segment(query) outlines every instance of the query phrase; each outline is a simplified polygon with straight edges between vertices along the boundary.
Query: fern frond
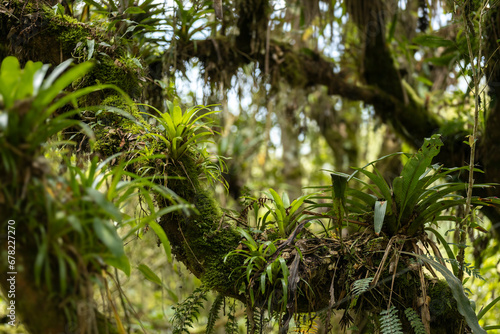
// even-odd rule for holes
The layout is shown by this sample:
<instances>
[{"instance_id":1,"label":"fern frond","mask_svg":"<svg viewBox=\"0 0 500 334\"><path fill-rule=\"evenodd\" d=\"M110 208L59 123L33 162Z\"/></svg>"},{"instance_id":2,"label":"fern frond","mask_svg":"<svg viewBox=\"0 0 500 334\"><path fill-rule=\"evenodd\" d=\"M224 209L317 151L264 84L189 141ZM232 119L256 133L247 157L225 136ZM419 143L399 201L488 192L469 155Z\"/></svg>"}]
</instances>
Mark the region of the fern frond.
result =
<instances>
[{"instance_id":1,"label":"fern frond","mask_svg":"<svg viewBox=\"0 0 500 334\"><path fill-rule=\"evenodd\" d=\"M236 315L236 300L235 300L231 303L232 302L227 303L229 304L228 320L225 326L225 333L228 334L237 334L239 333L238 329L238 325Z\"/></svg>"},{"instance_id":2,"label":"fern frond","mask_svg":"<svg viewBox=\"0 0 500 334\"><path fill-rule=\"evenodd\" d=\"M416 334L427 334L427 333L423 324L420 318L416 312L412 308L408 308L405 310L405 314L413 329L415 333Z\"/></svg>"},{"instance_id":3,"label":"fern frond","mask_svg":"<svg viewBox=\"0 0 500 334\"><path fill-rule=\"evenodd\" d=\"M313 314L304 314L302 315L296 314L295 319L295 327L292 331L292 333L303 334L314 334L318 333L319 329L319 324L321 320L320 319L317 314L311 315Z\"/></svg>"},{"instance_id":4,"label":"fern frond","mask_svg":"<svg viewBox=\"0 0 500 334\"><path fill-rule=\"evenodd\" d=\"M480 272L474 265L470 263L464 262L463 265L463 269L468 275L484 281L485 281L484 277L480 274ZM426 256L438 262L441 260L456 266L459 267L462 265L456 259L448 258L440 258L427 254Z\"/></svg>"},{"instance_id":5,"label":"fern frond","mask_svg":"<svg viewBox=\"0 0 500 334\"><path fill-rule=\"evenodd\" d=\"M367 291L370 286L368 285L373 281L373 277L370 277L368 278L357 280L353 283L353 286L352 291L355 296L358 296Z\"/></svg>"},{"instance_id":6,"label":"fern frond","mask_svg":"<svg viewBox=\"0 0 500 334\"><path fill-rule=\"evenodd\" d=\"M203 306L203 301L207 300L206 296L207 290L202 286L195 290L187 299L173 307L174 311L175 311L171 321L173 325L173 334L180 334L185 333L189 334L188 327L193 327L193 323L198 320L199 311Z\"/></svg>"},{"instance_id":7,"label":"fern frond","mask_svg":"<svg viewBox=\"0 0 500 334\"><path fill-rule=\"evenodd\" d=\"M219 319L219 313L224 303L224 297L222 294L218 294L214 301L212 305L209 313L208 318L206 329L206 334L212 334L214 331L215 322Z\"/></svg>"},{"instance_id":8,"label":"fern frond","mask_svg":"<svg viewBox=\"0 0 500 334\"><path fill-rule=\"evenodd\" d=\"M392 305L391 308L387 310L382 311L380 314L381 334L403 334L402 329L402 325L398 317L397 313L398 313L397 309Z\"/></svg>"}]
</instances>

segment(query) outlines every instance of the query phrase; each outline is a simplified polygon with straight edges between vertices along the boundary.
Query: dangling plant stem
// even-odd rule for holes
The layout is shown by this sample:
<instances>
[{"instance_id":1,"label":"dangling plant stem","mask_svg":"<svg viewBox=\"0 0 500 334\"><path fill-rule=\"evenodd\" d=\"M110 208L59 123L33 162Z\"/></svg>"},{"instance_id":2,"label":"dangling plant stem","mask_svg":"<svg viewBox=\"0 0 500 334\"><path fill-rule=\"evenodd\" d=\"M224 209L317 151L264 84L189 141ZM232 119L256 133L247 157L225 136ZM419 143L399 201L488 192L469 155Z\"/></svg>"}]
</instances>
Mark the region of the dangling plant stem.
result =
<instances>
[{"instance_id":1,"label":"dangling plant stem","mask_svg":"<svg viewBox=\"0 0 500 334\"><path fill-rule=\"evenodd\" d=\"M472 191L474 182L473 175L475 160L476 141L477 135L479 110L481 101L479 87L480 82L482 49L481 45L482 29L482 20L484 5L481 5L479 17L479 33L477 38L479 42L477 61L477 66L474 66L474 56L471 43L470 36L474 36L473 25L466 25L465 29L470 31L465 32L469 55L470 61L471 59L474 99L475 104L474 113L474 122L472 135L469 136L469 144L471 149L470 153L468 186L467 191L466 205L464 214L464 218L461 222L459 228L460 233L459 252L457 258L460 265L460 269L458 273L458 278L463 281L466 235L467 222L471 216L471 207ZM464 3L463 17L465 22L469 21L468 13L465 9L467 3Z\"/></svg>"}]
</instances>

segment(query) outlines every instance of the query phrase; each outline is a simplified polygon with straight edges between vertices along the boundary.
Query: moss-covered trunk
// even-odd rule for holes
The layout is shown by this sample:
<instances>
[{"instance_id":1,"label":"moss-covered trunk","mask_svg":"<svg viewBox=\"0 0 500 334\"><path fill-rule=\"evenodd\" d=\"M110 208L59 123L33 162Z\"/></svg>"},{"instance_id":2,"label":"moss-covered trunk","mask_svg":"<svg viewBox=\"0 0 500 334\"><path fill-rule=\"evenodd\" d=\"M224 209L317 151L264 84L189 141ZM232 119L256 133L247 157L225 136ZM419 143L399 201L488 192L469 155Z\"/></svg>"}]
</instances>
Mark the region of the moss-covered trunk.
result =
<instances>
[{"instance_id":1,"label":"moss-covered trunk","mask_svg":"<svg viewBox=\"0 0 500 334\"><path fill-rule=\"evenodd\" d=\"M240 237L226 221L221 210L215 201L211 192L200 178L206 178L202 173L201 166L197 165L195 152L187 152L180 160L170 162L166 169L166 175L175 178L167 180L167 186L177 194L190 203L195 205L197 212L187 216L178 212L162 216L160 222L166 233L171 244L173 253L179 261L183 262L191 272L201 279L209 288L213 288L225 294L235 296L237 290L234 277L230 276L237 262L229 260L225 263L223 259L225 255L236 248L240 241ZM158 195L159 203L167 206L163 199Z\"/></svg>"}]
</instances>

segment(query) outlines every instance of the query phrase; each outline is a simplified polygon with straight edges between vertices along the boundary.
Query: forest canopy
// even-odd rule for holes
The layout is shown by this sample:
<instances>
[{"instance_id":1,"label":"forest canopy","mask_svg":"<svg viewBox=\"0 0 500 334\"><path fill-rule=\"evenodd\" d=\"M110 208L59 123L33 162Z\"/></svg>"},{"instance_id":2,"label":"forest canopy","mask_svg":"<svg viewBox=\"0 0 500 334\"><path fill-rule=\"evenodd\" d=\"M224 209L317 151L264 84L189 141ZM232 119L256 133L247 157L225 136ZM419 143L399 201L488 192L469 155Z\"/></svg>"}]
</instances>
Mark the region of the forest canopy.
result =
<instances>
[{"instance_id":1,"label":"forest canopy","mask_svg":"<svg viewBox=\"0 0 500 334\"><path fill-rule=\"evenodd\" d=\"M498 330L500 210L500 105L497 100L500 77L499 63L500 9L498 1L457 0L453 1L296 1L240 0L230 1L78 0L11 0L0 2L0 221L2 240L0 278L3 331L39 333L490 333Z\"/></svg>"}]
</instances>

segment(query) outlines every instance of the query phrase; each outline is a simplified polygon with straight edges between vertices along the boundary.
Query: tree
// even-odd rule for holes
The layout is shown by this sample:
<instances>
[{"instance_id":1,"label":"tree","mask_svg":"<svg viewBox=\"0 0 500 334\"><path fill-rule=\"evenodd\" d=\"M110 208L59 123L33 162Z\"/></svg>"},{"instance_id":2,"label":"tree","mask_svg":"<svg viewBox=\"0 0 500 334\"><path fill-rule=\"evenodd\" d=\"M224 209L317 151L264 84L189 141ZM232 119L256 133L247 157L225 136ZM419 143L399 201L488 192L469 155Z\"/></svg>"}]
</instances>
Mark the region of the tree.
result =
<instances>
[{"instance_id":1,"label":"tree","mask_svg":"<svg viewBox=\"0 0 500 334\"><path fill-rule=\"evenodd\" d=\"M444 241L451 272L428 232L445 241L438 231L423 228L440 219L454 220L458 229L473 231L476 226L466 215L457 219L442 214L444 209L472 203L481 205L494 224L499 219L495 187L476 185L476 196L458 197L473 186L458 183L432 184L442 177L471 170L460 166L478 142L476 162L484 169L477 182L498 182L500 175L495 151L499 142L494 130L499 113L493 91L482 127L483 136L469 130L465 121L441 117L434 111L448 100L427 101L434 92L448 87L443 78L472 76L475 103L465 94L452 100L480 107L479 77L482 66L487 80L494 89L496 80L496 20L497 7L469 1L443 6L458 22L455 30L445 27L433 34L416 34L416 23L421 32L428 30L428 4L414 3L400 9L397 2L289 3L281 11L268 1L238 1L224 9L222 22L207 20L211 12L210 2L176 3L174 16L151 1L86 1L78 7L72 2L8 1L1 7L2 100L2 196L0 200L3 229L23 219L30 223L15 226L20 236L18 246L16 265L26 268L16 275L18 310L30 331L44 333L69 331L76 323L83 332L123 331L123 325L114 305L115 323L93 309L91 279L97 280L108 290L109 265L130 274L130 265L112 221L129 235L148 225L155 231L169 258L170 252L209 288L246 304L249 332L256 332L266 313L276 316L283 332L296 314L322 311L328 319L334 309L346 309L341 322L346 326L353 321L351 314L381 314L379 328L389 332L388 326L402 321L403 328L437 332L482 331L462 287L463 270L469 270L461 251L456 256ZM179 72L185 75L192 60L198 59L203 75L213 91L225 95L241 69L261 74L256 80L264 93L256 93L268 110L267 122L272 122L270 108L274 105L285 149L283 175L292 186L292 201L271 189L266 199L254 198L245 203L240 218L223 212L206 186L207 181L225 182L238 198L241 166L229 162L228 174L222 174L224 162L215 163L203 144L215 133L210 124L211 109L185 107L175 100L170 83ZM363 102L404 141L419 152L409 157L401 172L388 169L383 173L401 175L389 184L376 170L357 169L371 181L354 187L355 176L332 170L332 185L318 189L318 193L300 196L301 176L299 138L303 130L297 125L301 115L316 121L321 134L336 156L337 170L344 170L359 156L355 130L359 115L337 122L348 112L336 110L331 96L341 97L341 103L359 111ZM54 136L79 143L64 160L62 152L45 147ZM138 218L119 210L136 195L148 216ZM319 52L328 37L336 39L335 30L342 39L338 57ZM163 23L170 27L166 47L147 30ZM341 228L349 223L364 227L361 233L341 238ZM435 260L422 256L415 241L419 240L433 249ZM436 284L424 274L423 267L439 272L446 280ZM35 316L38 301L49 301L44 317ZM43 156L58 154L60 167L53 167ZM179 305L179 323L189 324L192 306L184 319ZM6 277L2 277L2 290L7 296L11 288ZM2 276L10 270L6 255L2 259ZM148 108L132 103L128 96L157 108ZM146 277L155 281L155 273L141 266ZM59 65L42 81L49 68L41 63ZM459 166L448 170L430 164L433 160L449 167ZM240 227L255 222L259 231ZM255 221L247 219L250 210L257 211ZM484 52L487 63L474 65ZM81 64L69 69L69 57ZM312 223L323 227L322 232L309 228ZM422 16L411 15L419 5ZM91 18L102 20L100 24L90 25ZM462 144L467 135L471 136L470 145ZM267 212L259 221L258 208ZM165 88L165 104L159 87ZM349 140L351 145L338 145Z\"/></svg>"}]
</instances>

